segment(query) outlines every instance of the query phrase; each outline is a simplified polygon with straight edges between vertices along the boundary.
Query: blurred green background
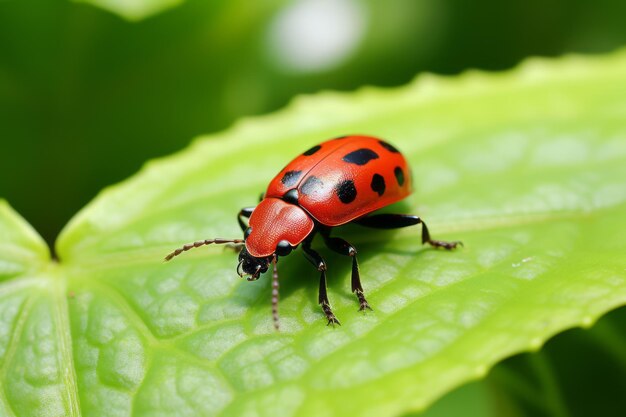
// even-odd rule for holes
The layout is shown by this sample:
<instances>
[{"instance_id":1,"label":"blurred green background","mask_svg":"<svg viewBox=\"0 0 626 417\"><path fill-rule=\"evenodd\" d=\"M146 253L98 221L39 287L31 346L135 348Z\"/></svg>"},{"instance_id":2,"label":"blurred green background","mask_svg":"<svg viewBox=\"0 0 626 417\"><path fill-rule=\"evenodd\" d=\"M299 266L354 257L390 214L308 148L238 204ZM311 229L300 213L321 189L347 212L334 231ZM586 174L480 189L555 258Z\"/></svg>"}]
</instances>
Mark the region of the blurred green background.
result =
<instances>
[{"instance_id":1,"label":"blurred green background","mask_svg":"<svg viewBox=\"0 0 626 417\"><path fill-rule=\"evenodd\" d=\"M137 171L145 160L183 149L195 135L223 129L242 116L265 113L284 106L294 95L327 89L351 90L363 85L398 86L425 71L451 75L471 68L498 70L512 67L527 56L554 56L569 52L602 53L626 44L626 3L622 0L533 0L506 2L495 0L458 1L450 0L377 0L225 1L94 0L127 8L127 18L84 2L57 0L0 0L0 197L5 198L51 243L65 223L103 187L121 180ZM148 16L142 16L142 5L154 6ZM254 155L241 155L253 162Z\"/></svg>"}]
</instances>

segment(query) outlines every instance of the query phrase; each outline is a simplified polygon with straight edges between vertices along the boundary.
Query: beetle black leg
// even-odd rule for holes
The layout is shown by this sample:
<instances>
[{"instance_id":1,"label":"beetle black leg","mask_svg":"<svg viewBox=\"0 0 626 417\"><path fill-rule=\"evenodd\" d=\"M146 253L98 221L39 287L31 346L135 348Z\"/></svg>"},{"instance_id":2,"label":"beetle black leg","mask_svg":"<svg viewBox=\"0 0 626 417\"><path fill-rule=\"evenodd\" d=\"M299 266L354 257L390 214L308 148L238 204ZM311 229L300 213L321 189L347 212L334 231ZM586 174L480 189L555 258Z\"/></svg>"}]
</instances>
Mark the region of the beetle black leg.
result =
<instances>
[{"instance_id":1,"label":"beetle black leg","mask_svg":"<svg viewBox=\"0 0 626 417\"><path fill-rule=\"evenodd\" d=\"M241 229L245 232L248 227L243 219L251 217L253 210L254 212L255 207L246 207L241 209L237 216L237 220L239 225ZM224 248L232 250L236 253L240 253L244 246L243 242L237 244L226 244Z\"/></svg>"},{"instance_id":2,"label":"beetle black leg","mask_svg":"<svg viewBox=\"0 0 626 417\"><path fill-rule=\"evenodd\" d=\"M357 297L359 301L361 311L367 309L372 310L364 296L364 292L361 283L356 249L348 242L340 238L329 236L329 231L321 233L328 248L340 254L352 257L352 264L351 287L352 291Z\"/></svg>"},{"instance_id":3,"label":"beetle black leg","mask_svg":"<svg viewBox=\"0 0 626 417\"><path fill-rule=\"evenodd\" d=\"M380 214L366 217L353 222L357 224L368 227L383 229L390 229L401 228L419 224L422 223L422 244L427 243L434 247L442 247L449 250L455 248L459 245L463 246L462 242L458 241L449 242L436 240L431 239L429 231L426 224L418 216L397 214Z\"/></svg>"},{"instance_id":4,"label":"beetle black leg","mask_svg":"<svg viewBox=\"0 0 626 417\"><path fill-rule=\"evenodd\" d=\"M442 247L448 250L455 249L458 245L463 246L463 243L460 241L454 241L450 242L430 239L430 234L426 224L422 221L422 244L427 243L434 247Z\"/></svg>"},{"instance_id":5,"label":"beetle black leg","mask_svg":"<svg viewBox=\"0 0 626 417\"><path fill-rule=\"evenodd\" d=\"M233 243L229 243L224 245L224 251L228 250L232 250L235 253L240 253L245 245L244 243L236 243L238 244Z\"/></svg>"},{"instance_id":6,"label":"beetle black leg","mask_svg":"<svg viewBox=\"0 0 626 417\"><path fill-rule=\"evenodd\" d=\"M245 232L248 227L244 221L243 219L246 218L250 218L251 215L255 208L256 207L246 207L241 209L237 216L238 223L241 229Z\"/></svg>"},{"instance_id":7,"label":"beetle black leg","mask_svg":"<svg viewBox=\"0 0 626 417\"><path fill-rule=\"evenodd\" d=\"M319 296L318 301L328 321L328 325L333 324L340 324L340 323L332 311L327 293L326 272L326 264L323 258L314 250L310 246L310 241L305 241L302 246L305 256L320 272Z\"/></svg>"}]
</instances>

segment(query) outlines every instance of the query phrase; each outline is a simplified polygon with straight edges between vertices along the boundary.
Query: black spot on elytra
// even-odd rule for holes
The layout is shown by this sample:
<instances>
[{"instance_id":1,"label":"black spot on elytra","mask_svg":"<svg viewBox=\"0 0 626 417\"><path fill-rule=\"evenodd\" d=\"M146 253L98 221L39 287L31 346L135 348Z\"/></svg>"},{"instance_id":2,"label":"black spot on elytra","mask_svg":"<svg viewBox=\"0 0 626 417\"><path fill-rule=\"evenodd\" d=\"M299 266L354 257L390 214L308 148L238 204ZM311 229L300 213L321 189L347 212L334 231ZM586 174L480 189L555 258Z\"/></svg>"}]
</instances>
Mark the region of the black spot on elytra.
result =
<instances>
[{"instance_id":1,"label":"black spot on elytra","mask_svg":"<svg viewBox=\"0 0 626 417\"><path fill-rule=\"evenodd\" d=\"M320 188L321 186L322 188L323 183L320 179L314 176L309 176L304 182L300 188L300 192L304 195L311 195L315 190Z\"/></svg>"},{"instance_id":2,"label":"black spot on elytra","mask_svg":"<svg viewBox=\"0 0 626 417\"><path fill-rule=\"evenodd\" d=\"M379 158L378 154L371 150L372 149L363 148L349 153L342 158L342 160L349 163L353 163L357 165L363 165L367 164L370 160Z\"/></svg>"},{"instance_id":3,"label":"black spot on elytra","mask_svg":"<svg viewBox=\"0 0 626 417\"><path fill-rule=\"evenodd\" d=\"M385 187L385 182L384 177L377 173L373 175L371 183L371 189L376 192L377 192L380 197L384 194L386 186Z\"/></svg>"},{"instance_id":4,"label":"black spot on elytra","mask_svg":"<svg viewBox=\"0 0 626 417\"><path fill-rule=\"evenodd\" d=\"M297 171L291 170L293 171L287 171L283 176L281 179L282 184L283 184L288 187L294 186L302 173L302 171Z\"/></svg>"},{"instance_id":5,"label":"black spot on elytra","mask_svg":"<svg viewBox=\"0 0 626 417\"><path fill-rule=\"evenodd\" d=\"M399 185L401 186L403 185L405 180L404 173L401 167L396 167L394 170L394 174Z\"/></svg>"},{"instance_id":6,"label":"black spot on elytra","mask_svg":"<svg viewBox=\"0 0 626 417\"><path fill-rule=\"evenodd\" d=\"M357 193L353 180L344 180L336 186L335 191L341 202L345 204L348 204L355 200Z\"/></svg>"},{"instance_id":7,"label":"black spot on elytra","mask_svg":"<svg viewBox=\"0 0 626 417\"><path fill-rule=\"evenodd\" d=\"M297 204L298 203L299 195L298 191L295 187L285 193L283 196L283 200L286 202L293 204Z\"/></svg>"},{"instance_id":8,"label":"black spot on elytra","mask_svg":"<svg viewBox=\"0 0 626 417\"><path fill-rule=\"evenodd\" d=\"M321 149L321 145L317 145L304 152L303 155L308 156L315 154L315 153Z\"/></svg>"},{"instance_id":9,"label":"black spot on elytra","mask_svg":"<svg viewBox=\"0 0 626 417\"><path fill-rule=\"evenodd\" d=\"M382 147L393 153L400 153L400 151L392 145L382 140L379 141L379 142Z\"/></svg>"}]
</instances>

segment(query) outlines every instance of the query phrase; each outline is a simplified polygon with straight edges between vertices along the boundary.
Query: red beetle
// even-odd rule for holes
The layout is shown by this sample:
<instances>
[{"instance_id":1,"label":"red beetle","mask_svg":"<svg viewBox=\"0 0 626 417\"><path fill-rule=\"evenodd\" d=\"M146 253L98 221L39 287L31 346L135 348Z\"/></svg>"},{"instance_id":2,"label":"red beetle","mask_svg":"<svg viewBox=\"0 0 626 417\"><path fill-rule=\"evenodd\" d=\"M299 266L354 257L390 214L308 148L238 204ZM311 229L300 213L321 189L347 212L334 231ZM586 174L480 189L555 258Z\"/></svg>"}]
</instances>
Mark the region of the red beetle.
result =
<instances>
[{"instance_id":1,"label":"red beetle","mask_svg":"<svg viewBox=\"0 0 626 417\"><path fill-rule=\"evenodd\" d=\"M255 280L273 264L272 299L272 309L275 328L279 327L278 308L278 277L277 266L278 258L287 255L301 244L305 256L320 272L319 301L329 324L340 324L331 309L326 290L326 263L319 253L311 248L311 242L318 232L331 250L352 258L352 273L351 286L359 301L360 310L371 309L365 298L360 279L356 248L341 238L330 236L332 228L351 222L363 226L382 229L392 229L422 224L422 243L451 250L461 243L432 240L426 225L418 216L399 214L369 214L374 211L403 199L411 193L412 187L410 171L404 156L392 145L375 137L355 135L341 137L327 141L308 150L289 163L270 183L259 205L241 209L237 218L240 226L244 232L244 239L209 239L188 244L169 254L165 259L167 261L189 249L210 244L235 244L240 250L237 271L241 277L248 275L248 280ZM245 225L244 218L249 218L249 224Z\"/></svg>"}]
</instances>

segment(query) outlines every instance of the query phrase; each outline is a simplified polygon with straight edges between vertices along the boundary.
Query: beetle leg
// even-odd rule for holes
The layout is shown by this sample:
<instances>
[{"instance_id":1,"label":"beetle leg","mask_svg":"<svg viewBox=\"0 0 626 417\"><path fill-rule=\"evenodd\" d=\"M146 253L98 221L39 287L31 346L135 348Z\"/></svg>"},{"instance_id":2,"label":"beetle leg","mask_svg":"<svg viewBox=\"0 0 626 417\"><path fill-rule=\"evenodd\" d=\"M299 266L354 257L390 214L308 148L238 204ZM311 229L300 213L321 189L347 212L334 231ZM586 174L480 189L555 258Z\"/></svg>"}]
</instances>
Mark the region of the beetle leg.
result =
<instances>
[{"instance_id":1,"label":"beetle leg","mask_svg":"<svg viewBox=\"0 0 626 417\"><path fill-rule=\"evenodd\" d=\"M367 227L382 229L393 229L406 227L422 223L422 244L427 243L434 247L442 247L449 250L457 247L458 245L463 246L462 242L458 241L449 242L436 240L431 239L429 231L426 224L418 216L398 214L379 214L362 218L354 221L354 223Z\"/></svg>"},{"instance_id":2,"label":"beetle leg","mask_svg":"<svg viewBox=\"0 0 626 417\"><path fill-rule=\"evenodd\" d=\"M442 247L448 250L455 249L458 245L463 246L463 243L460 241L454 241L450 242L430 239L430 234L426 224L422 220L422 244L427 243L434 247Z\"/></svg>"},{"instance_id":3,"label":"beetle leg","mask_svg":"<svg viewBox=\"0 0 626 417\"><path fill-rule=\"evenodd\" d=\"M244 243L236 243L238 244L233 243L229 243L224 245L224 251L228 250L232 251L237 254L240 253L245 245Z\"/></svg>"},{"instance_id":4,"label":"beetle leg","mask_svg":"<svg viewBox=\"0 0 626 417\"><path fill-rule=\"evenodd\" d=\"M357 251L350 243L340 238L329 236L329 232L321 233L328 248L342 255L348 256L352 257L352 265L351 286L352 292L356 294L359 302L361 311L367 309L372 310L372 309L365 298L360 278L359 268L357 258Z\"/></svg>"},{"instance_id":5,"label":"beetle leg","mask_svg":"<svg viewBox=\"0 0 626 417\"><path fill-rule=\"evenodd\" d=\"M245 232L248 227L245 223L243 219L244 218L250 218L251 215L255 208L256 207L246 207L241 209L237 216L238 223L241 229Z\"/></svg>"},{"instance_id":6,"label":"beetle leg","mask_svg":"<svg viewBox=\"0 0 626 417\"><path fill-rule=\"evenodd\" d=\"M340 324L340 323L332 311L328 298L327 293L326 270L327 268L324 259L314 250L310 246L310 241L305 241L302 246L305 256L320 272L319 296L318 301L328 321L328 324Z\"/></svg>"}]
</instances>

